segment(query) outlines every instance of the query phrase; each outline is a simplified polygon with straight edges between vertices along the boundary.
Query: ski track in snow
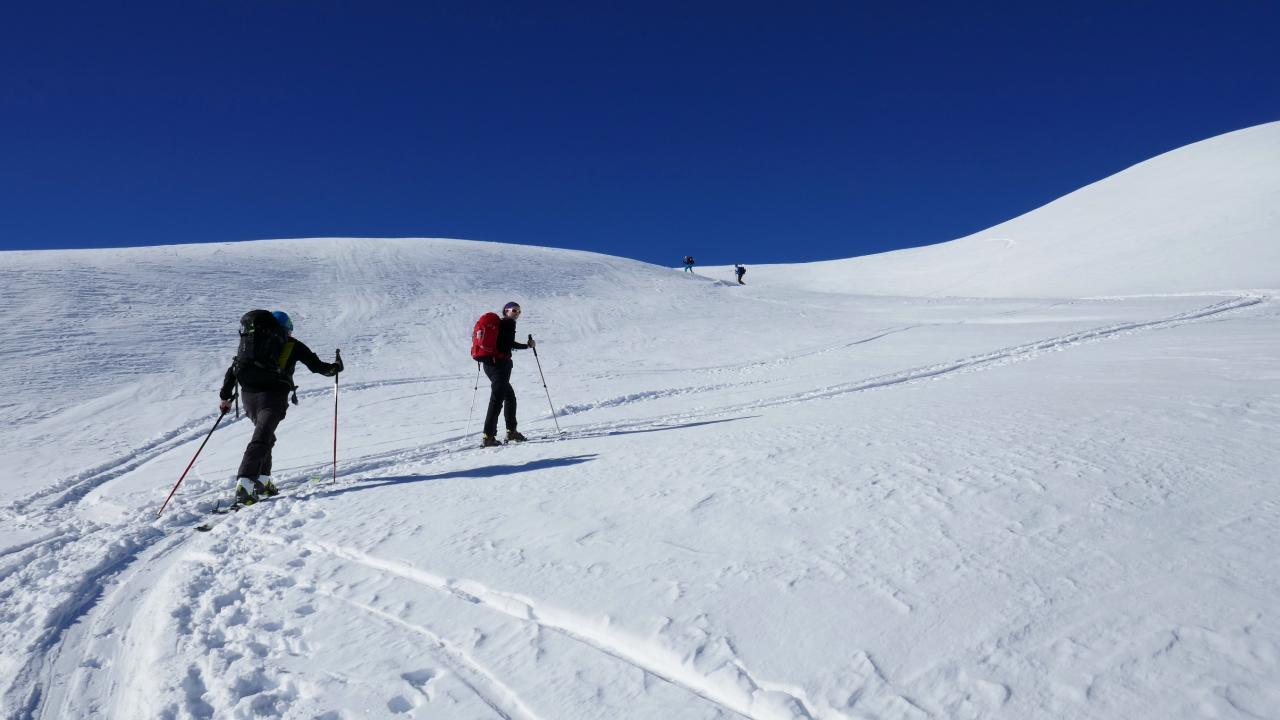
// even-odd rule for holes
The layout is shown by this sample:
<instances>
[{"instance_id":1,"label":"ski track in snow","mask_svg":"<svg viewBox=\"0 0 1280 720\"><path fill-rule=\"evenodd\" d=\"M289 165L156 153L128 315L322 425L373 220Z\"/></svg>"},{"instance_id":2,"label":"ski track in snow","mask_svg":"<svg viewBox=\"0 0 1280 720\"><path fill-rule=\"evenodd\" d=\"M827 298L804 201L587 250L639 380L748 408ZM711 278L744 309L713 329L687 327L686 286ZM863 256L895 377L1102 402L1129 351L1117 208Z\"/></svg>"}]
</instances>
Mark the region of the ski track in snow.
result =
<instances>
[{"instance_id":1,"label":"ski track in snow","mask_svg":"<svg viewBox=\"0 0 1280 720\"><path fill-rule=\"evenodd\" d=\"M0 551L0 619L4 619L5 647L22 648L24 660L6 659L2 668L10 679L3 698L7 718L49 717L49 703L65 703L67 675L86 660L63 654L62 647L82 643L94 631L75 626L99 611L129 615L144 604L146 589L131 587L147 574L136 567L172 555L190 540L189 527L199 513L191 502L215 491L182 498L184 507L155 522L147 509L121 527L76 519L75 506L95 489L164 454L187 450L208 431L206 419L184 424L122 456L55 483L0 509L0 520L13 524L56 529ZM785 689L757 680L743 667L735 684L714 681L697 673L663 649L611 632L608 628L514 594L491 590L473 582L448 580L407 565L311 539L307 545L317 551L392 574L426 587L556 632L637 667L741 716L756 718L826 717L796 688ZM1071 333L954 360L811 390L647 419L589 424L567 430L564 439L582 438L671 427L689 419L719 417L870 390L886 388L1014 363L1046 353L1139 332L1160 330L1217 317L1270 301L1267 296L1241 296L1158 320L1120 323ZM502 717L537 717L496 678L424 628L411 628L430 642ZM339 464L347 478L407 462L422 463L456 453L461 434L427 447L367 455ZM637 392L562 409L564 417L694 393L710 393L765 384L763 380ZM404 378L343 386L344 393L393 385L456 381L468 373L422 378ZM300 499L321 493L303 481L291 489ZM822 351L810 350L795 356L739 366L744 368L794 360ZM407 627L403 621L363 605L363 611ZM327 394L327 387L304 394ZM841 347L875 340L871 337Z\"/></svg>"},{"instance_id":2,"label":"ski track in snow","mask_svg":"<svg viewBox=\"0 0 1280 720\"><path fill-rule=\"evenodd\" d=\"M155 458L203 438L213 426L208 417L184 424L154 440L134 448L120 457L52 484L23 498L11 502L0 510L0 520L15 517L20 521L22 516L36 509L51 511L73 504L103 485L132 471ZM461 375L418 378L405 378L355 383L343 388L346 393L392 386L457 380ZM298 391L300 399L330 394L330 389L326 387ZM237 418L233 413L217 426L223 429L234 424L248 422L243 415Z\"/></svg>"},{"instance_id":3,"label":"ski track in snow","mask_svg":"<svg viewBox=\"0 0 1280 720\"><path fill-rule=\"evenodd\" d=\"M1160 320L1126 323L1082 331L947 362L891 373L868 379L719 409L712 413L716 415L751 409L760 409L934 378L960 371L969 371L1028 359L1042 352L1061 350L1076 345L1140 331L1168 328L1266 302L1268 296L1242 296ZM50 498L47 507L57 508L79 500L96 488L133 470L156 457L201 438L208 432L207 419L185 425L112 461L53 484L0 510L0 516L26 514L37 502ZM692 394L717 392L768 383L762 380L676 388L668 388L632 393L586 404L564 406L556 411L562 417L594 410ZM713 370L741 369L790 362L812 355L861 344L890 333L910 329L905 327L824 350L813 350L772 361L721 367ZM344 389L349 392L397 385L459 380L466 374L422 378L405 378L352 384ZM327 387L298 393L304 397L328 394ZM344 469L346 472L376 469L382 464ZM396 452L390 454L409 459L424 459ZM443 440L445 444L466 439L460 436ZM304 472L318 467L322 464L301 467ZM671 417L685 417L683 413Z\"/></svg>"},{"instance_id":4,"label":"ski track in snow","mask_svg":"<svg viewBox=\"0 0 1280 720\"><path fill-rule=\"evenodd\" d=\"M318 594L335 600L348 606L377 617L390 625L408 630L427 639L430 649L454 672L464 678L463 682L487 705L504 720L539 720L539 716L523 704L518 695L502 683L500 679L463 651L424 627L403 620L383 611L365 604L352 601L319 588Z\"/></svg>"},{"instance_id":5,"label":"ski track in snow","mask_svg":"<svg viewBox=\"0 0 1280 720\"><path fill-rule=\"evenodd\" d=\"M95 672L101 668L127 662L122 656L121 642L130 633L137 616L136 607L143 603L139 599L151 591L154 581L165 572L187 539L181 535L166 535L147 546L139 542L134 553L119 558L114 564L104 564L100 569L100 575L115 575L115 580L108 586L96 581L100 588L95 596L92 616L85 607L73 614L69 612L61 631L64 635L56 651L50 653L41 672L53 678L61 678L63 682L46 682L46 699L42 704L43 717L75 717L90 714L86 709L68 707L81 697L96 695L87 691L87 686L97 681L101 690L102 679ZM108 694L100 691L96 696Z\"/></svg>"},{"instance_id":6,"label":"ski track in snow","mask_svg":"<svg viewBox=\"0 0 1280 720\"><path fill-rule=\"evenodd\" d=\"M492 589L472 580L449 579L401 562L375 557L354 548L339 546L313 539L302 542L306 548L408 580L420 586L468 603L476 604L523 622L528 622L563 635L592 649L632 665L740 716L764 720L806 718L814 717L801 693L791 694L778 689L766 690L738 663L739 676L728 681L717 681L698 673L672 651L613 631L607 626L562 610L547 607L529 598L516 594ZM257 539L282 545L296 543L277 537L259 534ZM749 688L745 693L740 688L741 681ZM439 642L433 634L423 631Z\"/></svg>"},{"instance_id":7,"label":"ski track in snow","mask_svg":"<svg viewBox=\"0 0 1280 720\"><path fill-rule=\"evenodd\" d=\"M757 410L933 379L959 372L969 372L1031 359L1042 353L1064 350L1074 346L1139 332L1170 328L1258 305L1269 300L1268 296L1242 296L1159 320L1122 323L1072 333L955 360L882 375L853 382L829 386L825 388L717 408L705 412L672 414L667 419L714 416ZM568 406L564 414L573 414L601 408L613 407L695 393L716 391L761 383L752 382L659 390L628 394L585 405ZM841 347L860 344L864 340ZM752 363L752 367L768 363Z\"/></svg>"}]
</instances>

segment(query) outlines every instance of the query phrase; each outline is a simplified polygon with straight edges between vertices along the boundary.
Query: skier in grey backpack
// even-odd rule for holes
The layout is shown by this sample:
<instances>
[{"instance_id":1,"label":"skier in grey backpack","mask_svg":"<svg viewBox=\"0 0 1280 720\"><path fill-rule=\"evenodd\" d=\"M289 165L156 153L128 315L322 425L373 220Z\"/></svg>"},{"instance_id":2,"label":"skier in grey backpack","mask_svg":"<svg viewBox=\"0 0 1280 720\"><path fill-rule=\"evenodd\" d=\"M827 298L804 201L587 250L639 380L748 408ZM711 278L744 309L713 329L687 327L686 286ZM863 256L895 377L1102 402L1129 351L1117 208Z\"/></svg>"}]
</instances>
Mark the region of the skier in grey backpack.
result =
<instances>
[{"instance_id":1,"label":"skier in grey backpack","mask_svg":"<svg viewBox=\"0 0 1280 720\"><path fill-rule=\"evenodd\" d=\"M246 415L254 426L254 432L244 452L237 475L236 502L242 505L254 505L262 496L274 496L278 491L271 477L272 451L276 439L275 430L286 414L291 392L293 404L297 404L296 385L292 382L296 363L301 362L314 373L331 377L345 369L339 354L333 364L324 362L302 342L292 337L293 325L288 315L281 311L254 310L245 314L240 320L240 341L236 357L226 372L220 392L219 410L224 413L229 410L238 382Z\"/></svg>"}]
</instances>

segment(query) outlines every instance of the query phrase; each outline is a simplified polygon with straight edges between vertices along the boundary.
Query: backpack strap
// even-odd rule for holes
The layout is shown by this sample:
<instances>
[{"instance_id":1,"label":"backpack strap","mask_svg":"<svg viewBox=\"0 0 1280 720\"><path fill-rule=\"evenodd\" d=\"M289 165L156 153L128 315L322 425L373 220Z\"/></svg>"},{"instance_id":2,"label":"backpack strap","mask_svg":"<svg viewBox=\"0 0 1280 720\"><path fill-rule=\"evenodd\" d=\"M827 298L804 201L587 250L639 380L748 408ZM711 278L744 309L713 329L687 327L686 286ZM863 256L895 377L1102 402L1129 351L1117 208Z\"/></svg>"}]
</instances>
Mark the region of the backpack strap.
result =
<instances>
[{"instance_id":1,"label":"backpack strap","mask_svg":"<svg viewBox=\"0 0 1280 720\"><path fill-rule=\"evenodd\" d=\"M277 363L277 367L283 375L286 366L296 343L294 339L290 338L285 343L280 353ZM299 404L297 393L297 385L293 383L291 377L287 377L291 388L291 401L295 406Z\"/></svg>"},{"instance_id":2,"label":"backpack strap","mask_svg":"<svg viewBox=\"0 0 1280 720\"><path fill-rule=\"evenodd\" d=\"M293 351L296 341L292 339L288 339L285 343L282 348L277 361L277 368L282 371L284 370Z\"/></svg>"}]
</instances>

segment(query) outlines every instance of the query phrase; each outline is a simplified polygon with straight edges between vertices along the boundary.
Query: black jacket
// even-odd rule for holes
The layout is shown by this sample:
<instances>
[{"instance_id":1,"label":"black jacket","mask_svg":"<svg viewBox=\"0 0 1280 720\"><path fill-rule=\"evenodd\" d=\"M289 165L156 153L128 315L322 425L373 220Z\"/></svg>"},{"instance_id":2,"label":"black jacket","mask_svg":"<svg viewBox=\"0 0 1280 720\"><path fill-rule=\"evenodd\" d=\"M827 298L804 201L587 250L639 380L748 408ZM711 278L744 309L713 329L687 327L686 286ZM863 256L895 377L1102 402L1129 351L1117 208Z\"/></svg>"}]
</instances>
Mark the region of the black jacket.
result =
<instances>
[{"instance_id":1,"label":"black jacket","mask_svg":"<svg viewBox=\"0 0 1280 720\"><path fill-rule=\"evenodd\" d=\"M293 381L293 373L299 361L314 373L329 376L337 374L340 366L322 361L313 351L300 341L290 338L293 345L283 370L279 376L266 376L264 372L254 367L246 368L244 372L238 372L235 362L227 369L219 395L222 400L229 400L232 396L237 379L245 389L253 391L289 391L295 388Z\"/></svg>"}]
</instances>

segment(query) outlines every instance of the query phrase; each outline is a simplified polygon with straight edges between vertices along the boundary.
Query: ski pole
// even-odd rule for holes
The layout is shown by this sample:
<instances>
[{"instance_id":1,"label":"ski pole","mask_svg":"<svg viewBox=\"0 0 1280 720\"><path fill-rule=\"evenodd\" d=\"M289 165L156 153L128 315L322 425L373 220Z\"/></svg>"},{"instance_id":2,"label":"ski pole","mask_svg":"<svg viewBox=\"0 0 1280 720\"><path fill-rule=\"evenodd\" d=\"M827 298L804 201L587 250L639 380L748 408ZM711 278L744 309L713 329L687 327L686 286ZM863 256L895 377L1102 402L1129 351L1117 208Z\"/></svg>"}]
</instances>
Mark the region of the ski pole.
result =
<instances>
[{"instance_id":1,"label":"ski pole","mask_svg":"<svg viewBox=\"0 0 1280 720\"><path fill-rule=\"evenodd\" d=\"M545 377L542 370L536 346L532 347L538 367L540 376L548 401L555 423L558 432L563 433L558 424L558 419L547 388ZM528 337L529 344L533 344L533 339L530 333Z\"/></svg>"},{"instance_id":2,"label":"ski pole","mask_svg":"<svg viewBox=\"0 0 1280 720\"><path fill-rule=\"evenodd\" d=\"M340 371L335 373L335 398L334 421L333 456L333 473L331 482L336 482L336 467L337 453L338 431L338 406L339 384ZM335 349L336 364L341 364L340 349Z\"/></svg>"},{"instance_id":3,"label":"ski pole","mask_svg":"<svg viewBox=\"0 0 1280 720\"><path fill-rule=\"evenodd\" d=\"M206 436L185 470L177 481L166 499L156 514L157 519L159 517L171 499L198 457L211 436L227 413L226 411L222 411L209 432Z\"/></svg>"},{"instance_id":4,"label":"ski pole","mask_svg":"<svg viewBox=\"0 0 1280 720\"><path fill-rule=\"evenodd\" d=\"M465 444L467 435L469 435L470 429L470 423L473 415L475 398L478 391L478 383L481 367L481 363L477 361L477 373L475 382L475 386L473 389L473 395L466 425L464 428L464 434L463 443Z\"/></svg>"}]
</instances>

